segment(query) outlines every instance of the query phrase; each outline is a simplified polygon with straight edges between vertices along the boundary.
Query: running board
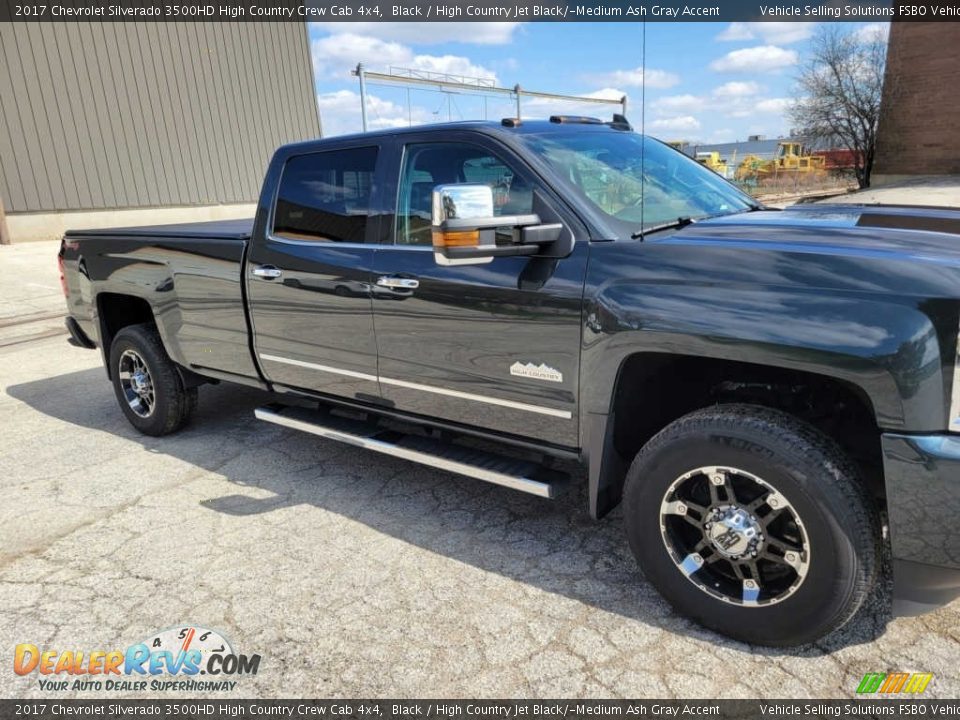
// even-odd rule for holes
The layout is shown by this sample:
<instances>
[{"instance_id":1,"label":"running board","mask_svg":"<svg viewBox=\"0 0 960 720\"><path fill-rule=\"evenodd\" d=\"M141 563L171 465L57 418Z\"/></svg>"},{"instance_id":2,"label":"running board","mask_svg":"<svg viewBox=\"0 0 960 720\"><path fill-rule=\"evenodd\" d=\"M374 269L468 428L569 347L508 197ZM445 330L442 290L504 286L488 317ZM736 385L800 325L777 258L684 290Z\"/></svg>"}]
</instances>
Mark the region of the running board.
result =
<instances>
[{"instance_id":1,"label":"running board","mask_svg":"<svg viewBox=\"0 0 960 720\"><path fill-rule=\"evenodd\" d=\"M255 415L258 419L370 450L547 498L555 498L559 485L568 479L566 475L532 462L415 434L408 434L381 426L375 421L352 419L311 409L273 404L255 409Z\"/></svg>"}]
</instances>

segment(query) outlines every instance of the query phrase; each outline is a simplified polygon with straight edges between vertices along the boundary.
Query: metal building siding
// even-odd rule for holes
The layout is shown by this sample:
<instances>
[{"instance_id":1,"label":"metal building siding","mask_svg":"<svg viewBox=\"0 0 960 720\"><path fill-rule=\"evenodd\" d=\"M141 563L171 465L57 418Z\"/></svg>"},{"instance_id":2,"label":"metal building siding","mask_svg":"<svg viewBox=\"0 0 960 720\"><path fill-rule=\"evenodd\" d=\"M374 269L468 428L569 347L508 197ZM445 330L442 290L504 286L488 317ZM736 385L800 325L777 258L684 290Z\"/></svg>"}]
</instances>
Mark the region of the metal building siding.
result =
<instances>
[{"instance_id":1,"label":"metal building siding","mask_svg":"<svg viewBox=\"0 0 960 720\"><path fill-rule=\"evenodd\" d=\"M320 136L305 23L63 23L0 24L0 194L8 212L34 212L255 202L268 160L277 145Z\"/></svg>"}]
</instances>

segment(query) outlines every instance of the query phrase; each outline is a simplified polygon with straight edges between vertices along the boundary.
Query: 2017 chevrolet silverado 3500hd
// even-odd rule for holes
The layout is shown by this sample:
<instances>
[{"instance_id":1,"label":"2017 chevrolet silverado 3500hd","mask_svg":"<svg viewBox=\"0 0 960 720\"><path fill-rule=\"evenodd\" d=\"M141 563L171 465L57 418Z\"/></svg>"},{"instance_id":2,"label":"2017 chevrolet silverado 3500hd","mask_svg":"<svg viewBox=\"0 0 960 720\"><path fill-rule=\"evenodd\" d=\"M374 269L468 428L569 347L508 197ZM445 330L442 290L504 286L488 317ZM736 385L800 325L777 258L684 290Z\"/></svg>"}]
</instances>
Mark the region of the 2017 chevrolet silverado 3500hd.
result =
<instances>
[{"instance_id":1,"label":"2017 chevrolet silverado 3500hd","mask_svg":"<svg viewBox=\"0 0 960 720\"><path fill-rule=\"evenodd\" d=\"M794 645L815 640L845 625L876 585L884 526L892 549L895 608L914 612L943 603L960 593L960 212L919 207L805 205L779 211L766 209L696 161L615 121L555 117L543 122L458 123L320 140L281 147L269 165L254 220L66 233L60 253L73 343L100 348L121 409L138 431L161 436L185 425L205 381L230 381L274 392L277 403L256 410L261 419L549 498L560 480L550 458L577 458L588 466L590 512L598 519L622 501L627 538L645 576L682 613L729 636L764 645Z\"/></svg>"}]
</instances>

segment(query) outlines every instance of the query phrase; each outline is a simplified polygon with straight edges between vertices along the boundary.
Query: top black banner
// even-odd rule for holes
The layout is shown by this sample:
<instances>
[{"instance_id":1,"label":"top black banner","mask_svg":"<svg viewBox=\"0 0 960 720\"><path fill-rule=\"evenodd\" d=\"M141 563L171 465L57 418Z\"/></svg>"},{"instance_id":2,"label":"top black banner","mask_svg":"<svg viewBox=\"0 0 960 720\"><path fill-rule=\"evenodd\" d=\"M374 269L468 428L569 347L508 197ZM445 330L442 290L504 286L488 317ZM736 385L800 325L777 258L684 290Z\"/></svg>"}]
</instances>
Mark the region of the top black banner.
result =
<instances>
[{"instance_id":1,"label":"top black banner","mask_svg":"<svg viewBox=\"0 0 960 720\"><path fill-rule=\"evenodd\" d=\"M535 22L579 22L814 21L847 22L884 21L960 21L960 1L927 3L906 3L889 0L833 1L824 3L780 2L773 0L691 0L682 3L671 0L277 0L212 0L206 2L131 0L43 0L34 3L0 0L0 21L26 22L125 21L240 21L409 22L486 21Z\"/></svg>"}]
</instances>

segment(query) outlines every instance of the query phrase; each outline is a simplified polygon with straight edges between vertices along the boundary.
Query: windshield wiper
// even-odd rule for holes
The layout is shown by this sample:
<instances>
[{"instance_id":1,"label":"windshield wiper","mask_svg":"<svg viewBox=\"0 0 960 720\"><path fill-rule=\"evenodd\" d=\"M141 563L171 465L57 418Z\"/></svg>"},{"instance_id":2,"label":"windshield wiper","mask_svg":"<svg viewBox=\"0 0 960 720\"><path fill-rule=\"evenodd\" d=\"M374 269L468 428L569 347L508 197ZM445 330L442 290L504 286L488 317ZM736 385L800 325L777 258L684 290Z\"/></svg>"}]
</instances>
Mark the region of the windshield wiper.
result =
<instances>
[{"instance_id":1,"label":"windshield wiper","mask_svg":"<svg viewBox=\"0 0 960 720\"><path fill-rule=\"evenodd\" d=\"M653 226L649 228L639 230L631 234L631 239L643 239L647 235L659 231L667 229L677 229L685 227L695 222L694 219L688 216L682 216L673 221Z\"/></svg>"}]
</instances>

